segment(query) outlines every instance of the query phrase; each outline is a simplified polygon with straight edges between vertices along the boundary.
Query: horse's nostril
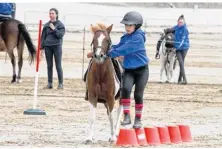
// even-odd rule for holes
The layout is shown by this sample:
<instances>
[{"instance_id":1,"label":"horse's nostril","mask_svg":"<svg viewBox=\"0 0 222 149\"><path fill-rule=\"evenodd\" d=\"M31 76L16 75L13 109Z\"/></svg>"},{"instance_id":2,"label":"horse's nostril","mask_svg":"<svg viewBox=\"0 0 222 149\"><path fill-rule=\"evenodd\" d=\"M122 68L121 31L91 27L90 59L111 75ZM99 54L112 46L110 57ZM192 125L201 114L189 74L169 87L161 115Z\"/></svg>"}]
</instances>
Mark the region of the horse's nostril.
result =
<instances>
[{"instance_id":1,"label":"horse's nostril","mask_svg":"<svg viewBox=\"0 0 222 149\"><path fill-rule=\"evenodd\" d=\"M101 54L101 57L105 56L103 55L105 54Z\"/></svg>"}]
</instances>

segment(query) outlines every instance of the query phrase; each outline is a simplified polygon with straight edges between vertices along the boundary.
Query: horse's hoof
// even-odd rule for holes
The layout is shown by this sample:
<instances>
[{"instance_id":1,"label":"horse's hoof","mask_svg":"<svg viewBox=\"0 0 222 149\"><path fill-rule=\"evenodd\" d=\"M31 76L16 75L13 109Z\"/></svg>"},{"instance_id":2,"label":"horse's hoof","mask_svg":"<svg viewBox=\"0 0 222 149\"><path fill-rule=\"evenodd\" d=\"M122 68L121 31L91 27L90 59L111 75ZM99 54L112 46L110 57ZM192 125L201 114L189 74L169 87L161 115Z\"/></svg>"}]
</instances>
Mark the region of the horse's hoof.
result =
<instances>
[{"instance_id":1,"label":"horse's hoof","mask_svg":"<svg viewBox=\"0 0 222 149\"><path fill-rule=\"evenodd\" d=\"M17 82L18 83L22 83L22 79L18 79Z\"/></svg>"},{"instance_id":2,"label":"horse's hoof","mask_svg":"<svg viewBox=\"0 0 222 149\"><path fill-rule=\"evenodd\" d=\"M94 138L90 139L85 140L85 144L95 144L96 142Z\"/></svg>"},{"instance_id":3,"label":"horse's hoof","mask_svg":"<svg viewBox=\"0 0 222 149\"><path fill-rule=\"evenodd\" d=\"M167 81L165 83L169 84L171 82Z\"/></svg>"},{"instance_id":4,"label":"horse's hoof","mask_svg":"<svg viewBox=\"0 0 222 149\"><path fill-rule=\"evenodd\" d=\"M109 142L113 143L117 141L117 139L114 135L113 137L109 139Z\"/></svg>"},{"instance_id":5,"label":"horse's hoof","mask_svg":"<svg viewBox=\"0 0 222 149\"><path fill-rule=\"evenodd\" d=\"M93 141L89 139L88 139L84 142L87 146L89 144L93 144Z\"/></svg>"}]
</instances>

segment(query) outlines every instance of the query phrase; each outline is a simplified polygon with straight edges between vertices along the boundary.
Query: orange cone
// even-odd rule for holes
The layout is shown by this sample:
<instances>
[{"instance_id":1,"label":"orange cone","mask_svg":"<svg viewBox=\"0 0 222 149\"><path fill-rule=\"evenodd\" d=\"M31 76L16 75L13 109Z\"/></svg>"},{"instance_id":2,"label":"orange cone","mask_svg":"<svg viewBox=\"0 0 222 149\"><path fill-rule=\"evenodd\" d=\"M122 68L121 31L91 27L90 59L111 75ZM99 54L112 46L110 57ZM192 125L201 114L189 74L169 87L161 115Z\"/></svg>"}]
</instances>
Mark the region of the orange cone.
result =
<instances>
[{"instance_id":1,"label":"orange cone","mask_svg":"<svg viewBox=\"0 0 222 149\"><path fill-rule=\"evenodd\" d=\"M168 129L170 137L171 143L176 143L177 144L182 142L182 141L179 128L178 126L168 126Z\"/></svg>"},{"instance_id":2,"label":"orange cone","mask_svg":"<svg viewBox=\"0 0 222 149\"><path fill-rule=\"evenodd\" d=\"M142 146L148 145L147 142L145 133L144 128L137 128L139 129L135 129L137 140L138 144Z\"/></svg>"},{"instance_id":3,"label":"orange cone","mask_svg":"<svg viewBox=\"0 0 222 149\"><path fill-rule=\"evenodd\" d=\"M191 142L192 140L191 134L189 126L185 125L178 125L180 130L181 137L183 142Z\"/></svg>"},{"instance_id":4,"label":"orange cone","mask_svg":"<svg viewBox=\"0 0 222 149\"><path fill-rule=\"evenodd\" d=\"M158 130L156 127L151 127L153 126L149 127L146 127L144 128L146 136L146 137L148 144L153 145L159 145L160 144L160 140Z\"/></svg>"},{"instance_id":5,"label":"orange cone","mask_svg":"<svg viewBox=\"0 0 222 149\"><path fill-rule=\"evenodd\" d=\"M163 144L170 144L171 143L168 129L166 126L159 126L158 128L157 126L160 138L160 142Z\"/></svg>"},{"instance_id":6,"label":"orange cone","mask_svg":"<svg viewBox=\"0 0 222 149\"><path fill-rule=\"evenodd\" d=\"M117 146L121 146L125 147L132 146L138 146L138 144L135 131L134 129L120 129L119 135L116 143Z\"/></svg>"}]
</instances>

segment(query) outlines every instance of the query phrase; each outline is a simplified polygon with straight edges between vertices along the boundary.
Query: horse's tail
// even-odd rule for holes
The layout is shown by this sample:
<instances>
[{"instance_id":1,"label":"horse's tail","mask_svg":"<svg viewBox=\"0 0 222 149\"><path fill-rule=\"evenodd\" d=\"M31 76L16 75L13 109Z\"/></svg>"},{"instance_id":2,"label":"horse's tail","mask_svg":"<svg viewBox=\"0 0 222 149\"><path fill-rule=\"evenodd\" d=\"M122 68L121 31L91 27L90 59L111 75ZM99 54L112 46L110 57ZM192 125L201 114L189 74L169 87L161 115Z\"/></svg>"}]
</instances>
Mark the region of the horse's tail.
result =
<instances>
[{"instance_id":1,"label":"horse's tail","mask_svg":"<svg viewBox=\"0 0 222 149\"><path fill-rule=\"evenodd\" d=\"M31 57L31 60L30 58L31 63L34 61L36 52L36 49L32 42L32 40L29 33L28 32L24 24L18 24L18 28L20 32L21 32L23 36L25 41L28 48L29 53Z\"/></svg>"}]
</instances>

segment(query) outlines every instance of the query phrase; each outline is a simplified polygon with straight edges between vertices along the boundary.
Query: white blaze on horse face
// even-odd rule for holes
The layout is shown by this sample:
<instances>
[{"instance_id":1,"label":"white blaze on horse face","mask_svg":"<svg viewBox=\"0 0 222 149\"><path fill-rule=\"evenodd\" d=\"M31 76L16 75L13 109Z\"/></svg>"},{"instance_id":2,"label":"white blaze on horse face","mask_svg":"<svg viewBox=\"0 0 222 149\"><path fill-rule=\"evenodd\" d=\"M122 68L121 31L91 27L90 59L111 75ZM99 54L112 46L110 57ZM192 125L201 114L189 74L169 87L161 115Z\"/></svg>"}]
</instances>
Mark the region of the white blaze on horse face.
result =
<instances>
[{"instance_id":1,"label":"white blaze on horse face","mask_svg":"<svg viewBox=\"0 0 222 149\"><path fill-rule=\"evenodd\" d=\"M98 39L98 47L101 47L102 45L102 41L104 40L105 36L102 34L101 33ZM101 51L101 48L97 48L96 55L100 55Z\"/></svg>"}]
</instances>

